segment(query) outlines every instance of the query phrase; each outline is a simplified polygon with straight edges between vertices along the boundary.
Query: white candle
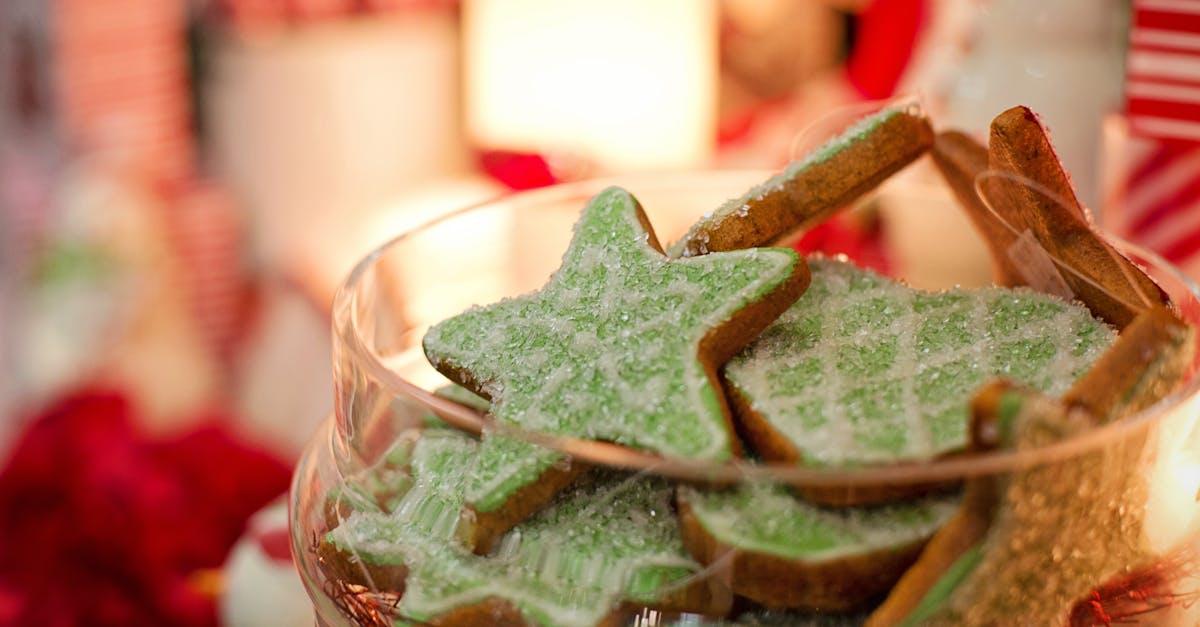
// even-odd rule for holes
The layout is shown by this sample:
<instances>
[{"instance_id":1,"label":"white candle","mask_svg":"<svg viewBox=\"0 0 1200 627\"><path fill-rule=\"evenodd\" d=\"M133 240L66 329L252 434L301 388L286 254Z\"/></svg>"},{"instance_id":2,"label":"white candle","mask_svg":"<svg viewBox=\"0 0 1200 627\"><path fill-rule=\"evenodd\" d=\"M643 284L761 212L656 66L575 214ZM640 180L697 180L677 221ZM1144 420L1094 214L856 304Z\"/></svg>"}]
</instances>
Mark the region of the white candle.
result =
<instances>
[{"instance_id":1,"label":"white candle","mask_svg":"<svg viewBox=\"0 0 1200 627\"><path fill-rule=\"evenodd\" d=\"M466 115L470 137L481 147L552 153L565 152L590 160L604 172L692 168L708 164L715 144L717 3L709 0L469 0L463 3Z\"/></svg>"},{"instance_id":2,"label":"white candle","mask_svg":"<svg viewBox=\"0 0 1200 627\"><path fill-rule=\"evenodd\" d=\"M267 264L286 267L335 254L374 210L413 186L463 172L469 164L462 142L458 106L458 36L456 16L446 11L412 11L389 17L329 22L292 30L255 33L223 40L218 51L209 99L213 158L217 169L249 209L257 247Z\"/></svg>"}]
</instances>

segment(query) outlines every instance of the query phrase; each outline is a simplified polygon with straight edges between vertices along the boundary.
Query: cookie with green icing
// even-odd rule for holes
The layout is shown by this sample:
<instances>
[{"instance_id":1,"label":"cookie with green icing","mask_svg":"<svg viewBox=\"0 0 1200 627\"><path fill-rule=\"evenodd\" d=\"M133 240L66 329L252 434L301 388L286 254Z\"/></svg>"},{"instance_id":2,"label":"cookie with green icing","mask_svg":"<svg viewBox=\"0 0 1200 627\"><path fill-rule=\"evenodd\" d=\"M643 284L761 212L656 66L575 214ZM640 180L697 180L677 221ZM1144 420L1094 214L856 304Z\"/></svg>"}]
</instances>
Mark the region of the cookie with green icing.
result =
<instances>
[{"instance_id":1,"label":"cookie with green icing","mask_svg":"<svg viewBox=\"0 0 1200 627\"><path fill-rule=\"evenodd\" d=\"M825 508L796 498L785 486L751 482L730 490L704 490L681 486L677 496L684 542L696 559L728 575L735 593L773 609L802 608L834 613L861 609L886 592L915 559L928 538L957 511L957 498L952 496L929 497L880 507Z\"/></svg>"},{"instance_id":2,"label":"cookie with green icing","mask_svg":"<svg viewBox=\"0 0 1200 627\"><path fill-rule=\"evenodd\" d=\"M401 434L375 464L356 473L343 477L338 486L326 495L324 507L324 519L327 527L333 528L355 511L391 511L410 480L408 467L410 462L412 448L423 430L410 430ZM439 428L443 426L433 414L426 416L426 428Z\"/></svg>"},{"instance_id":3,"label":"cookie with green icing","mask_svg":"<svg viewBox=\"0 0 1200 627\"><path fill-rule=\"evenodd\" d=\"M582 212L561 266L538 291L469 310L433 326L424 337L423 348L430 362L443 374L491 401L491 413L497 424L547 433L607 441L660 454L721 462L731 460L739 451L716 370L798 298L808 281L807 265L790 249L752 249L672 260L663 254L637 201L625 190L610 188L592 198ZM507 528L532 513L580 473L568 459L496 429L485 430L476 471L466 481L467 538L483 551Z\"/></svg>"},{"instance_id":4,"label":"cookie with green icing","mask_svg":"<svg viewBox=\"0 0 1200 627\"><path fill-rule=\"evenodd\" d=\"M459 385L451 383L440 386L433 391L436 396L449 400L481 414L487 414L490 404L487 400ZM445 428L455 426L442 417L434 410L422 416L422 424L427 428ZM449 420L455 420L451 416Z\"/></svg>"},{"instance_id":5,"label":"cookie with green icing","mask_svg":"<svg viewBox=\"0 0 1200 627\"><path fill-rule=\"evenodd\" d=\"M324 507L324 519L328 528L335 527L353 511L391 511L410 480L410 464L414 445L426 430L453 428L430 410L420 416L419 427L401 432L375 464L353 475L344 477L338 486L327 494ZM486 400L458 385L448 384L434 390L434 394L480 412L486 412L489 404Z\"/></svg>"},{"instance_id":6,"label":"cookie with green icing","mask_svg":"<svg viewBox=\"0 0 1200 627\"><path fill-rule=\"evenodd\" d=\"M660 625L664 627L861 627L867 616L866 612L842 613L809 612L801 610L767 610L756 604L742 602L748 607L736 609L731 616L723 617L698 616L693 614L676 617L647 616L644 623ZM653 623L652 618L658 618L660 622ZM643 623L633 623L639 626Z\"/></svg>"},{"instance_id":7,"label":"cookie with green icing","mask_svg":"<svg viewBox=\"0 0 1200 627\"><path fill-rule=\"evenodd\" d=\"M1027 624L1064 624L1073 604L1087 606L1089 593L1111 578L1127 575L1129 567L1149 558L1142 543L1145 512L1145 432L1136 430L1090 451L1003 474L974 477L967 482L963 507L932 541L869 619L869 627L900 625L1001 625L1017 619ZM1132 415L1168 396L1183 378L1195 356L1196 331L1162 305L1141 311L1089 372L1058 400L1000 381L985 387L973 401L973 449L1001 448L1032 452Z\"/></svg>"},{"instance_id":8,"label":"cookie with green icing","mask_svg":"<svg viewBox=\"0 0 1200 627\"><path fill-rule=\"evenodd\" d=\"M771 245L793 232L811 227L847 205L923 154L933 143L933 132L924 114L916 106L893 106L863 118L804 158L791 163L781 172L739 197L728 201L694 225L682 239L670 247L671 256L692 256L756 246Z\"/></svg>"},{"instance_id":9,"label":"cookie with green icing","mask_svg":"<svg viewBox=\"0 0 1200 627\"><path fill-rule=\"evenodd\" d=\"M949 561L943 546L919 560L912 574L923 573L932 561L944 562L942 570L918 596L909 581L902 582L870 619L868 625L945 626L991 625L1017 621L1024 624L1065 624L1065 612L1076 598L1082 597L1102 583L1105 574L1138 560L1135 529L1140 525L1141 479L1135 465L1144 445L1142 437L1130 436L1128 441L1066 460L1015 471L1009 476L973 478L968 488L992 498L985 508L979 502L959 516L976 516L985 511L988 524L976 542L963 548ZM1072 412L1058 400L1003 384L987 388L991 396L977 432L994 436L998 447L1029 451L1078 436L1095 425L1084 412ZM909 601L906 614L896 616L896 598ZM1089 485L1085 495L1079 495L1080 485ZM957 525L946 527L956 533L963 533Z\"/></svg>"},{"instance_id":10,"label":"cookie with green icing","mask_svg":"<svg viewBox=\"0 0 1200 627\"><path fill-rule=\"evenodd\" d=\"M327 561L334 575L399 599L392 611L398 618L424 623L469 624L596 625L624 605L674 608L681 611L726 611L727 607L710 607L712 600L696 593L698 565L685 551L671 503L673 489L665 480L614 471L592 471L539 512L510 531L489 555L478 556L456 541L466 479L479 457L480 444L472 437L450 430L428 432L413 447L411 465L412 481L393 511L356 511L325 536ZM387 588L374 579L387 572Z\"/></svg>"},{"instance_id":11,"label":"cookie with green icing","mask_svg":"<svg viewBox=\"0 0 1200 627\"><path fill-rule=\"evenodd\" d=\"M841 467L930 460L965 448L969 397L982 383L995 377L1006 377L1054 395L1062 394L1114 340L1115 332L1091 316L1086 308L1028 290L994 288L922 292L840 260L812 259L812 284L802 299L770 325L759 338L726 365L724 371L735 413L751 446L767 460Z\"/></svg>"}]
</instances>

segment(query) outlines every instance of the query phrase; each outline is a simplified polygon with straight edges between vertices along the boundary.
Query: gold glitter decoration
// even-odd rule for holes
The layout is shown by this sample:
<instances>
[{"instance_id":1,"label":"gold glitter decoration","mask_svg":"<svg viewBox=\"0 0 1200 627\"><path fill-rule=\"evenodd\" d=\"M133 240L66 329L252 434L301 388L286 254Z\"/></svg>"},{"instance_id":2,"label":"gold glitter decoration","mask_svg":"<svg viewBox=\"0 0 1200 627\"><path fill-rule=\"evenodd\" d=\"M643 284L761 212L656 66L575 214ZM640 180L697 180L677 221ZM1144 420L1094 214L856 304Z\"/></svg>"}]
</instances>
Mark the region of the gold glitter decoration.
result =
<instances>
[{"instance_id":1,"label":"gold glitter decoration","mask_svg":"<svg viewBox=\"0 0 1200 627\"><path fill-rule=\"evenodd\" d=\"M1066 459L1020 469L994 478L999 496L993 519L981 546L981 559L940 609L922 625L1065 624L1072 604L1111 579L1129 574L1133 567L1153 558L1143 541L1144 506L1148 497L1147 470L1155 452L1146 443L1155 441L1153 421L1147 427L1120 434L1099 447ZM1060 400L1026 390L1009 389L1010 399L1018 401L1016 416L1003 427L1001 413L991 416L991 429L1001 429L1005 447L1034 454L1038 449L1073 438L1100 425L1122 420L1164 398L1182 380L1195 352L1195 330L1179 321L1163 307L1141 313L1091 371Z\"/></svg>"},{"instance_id":2,"label":"gold glitter decoration","mask_svg":"<svg viewBox=\"0 0 1200 627\"><path fill-rule=\"evenodd\" d=\"M926 624L940 625L1061 624L1072 602L1144 557L1140 541L1146 490L1142 469L1145 436L1143 431L1085 455L1011 474L998 515L984 545L984 558L955 594L947 607ZM1014 425L1018 450L1048 445L1091 428L1091 419L1078 412L1067 412L1055 400L1037 396L1026 402Z\"/></svg>"}]
</instances>

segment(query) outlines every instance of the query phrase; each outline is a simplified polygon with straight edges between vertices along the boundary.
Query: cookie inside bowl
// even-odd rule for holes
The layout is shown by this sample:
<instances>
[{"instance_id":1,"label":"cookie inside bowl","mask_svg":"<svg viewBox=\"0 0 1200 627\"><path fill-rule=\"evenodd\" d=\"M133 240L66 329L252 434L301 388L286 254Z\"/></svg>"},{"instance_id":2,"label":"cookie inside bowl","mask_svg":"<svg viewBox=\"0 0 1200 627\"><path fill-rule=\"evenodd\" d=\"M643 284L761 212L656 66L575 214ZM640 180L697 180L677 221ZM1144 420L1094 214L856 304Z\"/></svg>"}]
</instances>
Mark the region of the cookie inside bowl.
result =
<instances>
[{"instance_id":1,"label":"cookie inside bowl","mask_svg":"<svg viewBox=\"0 0 1200 627\"><path fill-rule=\"evenodd\" d=\"M933 293L913 289L840 260L787 254L791 242L673 258L651 243L650 229L633 237L670 264L717 262L728 252L764 263L740 279L732 265L704 273L746 287L748 275L766 276L771 259L800 258L811 277L747 338L716 347L701 332L687 355L700 362L709 425L726 429L727 454L710 456L666 448L690 444L695 421L668 425L655 434L645 412L628 411L665 385L639 363L621 359L630 351L655 357L689 328L683 303L688 296L713 306L719 297L666 281L645 307L681 316L624 346L634 332L601 315L636 317L632 304L611 294L623 253L572 251L581 209L611 185L605 182L570 185L504 199L433 223L399 239L351 279L362 289L335 314L339 332L348 333L339 372L339 445L353 453L340 458L343 486L362 485L349 507L331 508L316 539L326 564L322 572L393 619L434 623L619 624L653 615L660 624L751 621L867 620L914 568L941 575L942 562L924 555L971 504L961 499L975 476L1012 476L1031 465L1052 468L1129 436L1106 428L1139 419L1142 410L1033 447L972 449L973 395L993 378L1006 375L1093 416L1113 403L1094 383L1089 394L1066 395L1126 333L1082 305L1027 288ZM438 374L418 346L431 328L466 311L509 306L546 285L572 257L589 258L578 275L593 282L570 286L587 316L567 321L539 310L515 311L464 330L456 341L485 352L512 344L517 356L506 360L499 374L523 370L529 392L543 395L552 410L499 403L510 383L460 360ZM766 394L812 425L833 424L833 435L761 433L738 408L761 392L733 392L735 364L757 344L781 343L787 336L799 343L758 378L785 384L785 392ZM468 504L465 494L498 459L535 468L510 496L523 504L484 542L474 533L491 509ZM694 196L708 183L717 203L771 177L743 175L736 188L729 173L671 186L671 179L622 185L645 209L645 222L656 228L659 199ZM422 472L415 452L447 431L465 453L442 467L453 479ZM559 378L624 371L624 387L605 385L601 399L560 394ZM552 367L546 353L593 346L584 366ZM408 298L407 285L435 286L443 274L450 296L444 300ZM512 318L548 331L537 340L492 329ZM632 498L610 503L607 495L645 484L656 496L640 508ZM1169 381L1192 376L1184 369L1149 375L1162 384L1147 394L1159 399L1173 394ZM491 296L457 295L461 259L473 260L470 283ZM458 394L457 401L431 395L448 377L486 400ZM574 521L549 537L545 521L573 511ZM604 429L631 416L640 432L629 436ZM1155 279L1183 302L1196 294L1169 284L1160 268ZM1113 472L1139 474L1138 461L1114 457ZM488 223L473 243L455 225ZM426 541L434 524L440 558L414 544ZM815 396L844 412L802 409ZM517 586L475 585L511 572ZM890 380L871 375L910 373L895 395ZM661 218L670 233L686 232L686 222ZM924 420L906 410L923 403L932 410ZM706 365L699 357L701 347L721 357ZM1178 346L1195 344L1186 323ZM453 573L427 574L441 564L455 564ZM424 604L440 582L442 602ZM403 324L381 326L382 313ZM397 441L411 444L408 454L398 454ZM391 492L374 486L391 476ZM370 385L389 390L385 403ZM693 219L705 210L687 203ZM1000 510L1021 500L1009 494ZM1127 359L1120 372L1138 371Z\"/></svg>"}]
</instances>

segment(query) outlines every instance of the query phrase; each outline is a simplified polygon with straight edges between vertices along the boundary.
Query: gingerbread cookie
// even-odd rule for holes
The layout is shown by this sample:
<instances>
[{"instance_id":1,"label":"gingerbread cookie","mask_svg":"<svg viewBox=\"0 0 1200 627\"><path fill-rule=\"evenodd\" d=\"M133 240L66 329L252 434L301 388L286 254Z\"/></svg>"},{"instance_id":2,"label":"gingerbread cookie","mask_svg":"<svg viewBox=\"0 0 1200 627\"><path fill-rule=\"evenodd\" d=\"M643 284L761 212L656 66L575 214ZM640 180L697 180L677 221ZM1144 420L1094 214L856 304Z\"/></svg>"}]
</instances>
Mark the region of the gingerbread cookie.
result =
<instances>
[{"instance_id":1,"label":"gingerbread cookie","mask_svg":"<svg viewBox=\"0 0 1200 627\"><path fill-rule=\"evenodd\" d=\"M501 535L541 507L570 485L587 470L587 466L561 453L538 445L489 425L484 428L482 435L482 450L472 473L466 479L466 492L459 533L459 540L481 554L488 553Z\"/></svg>"},{"instance_id":2,"label":"gingerbread cookie","mask_svg":"<svg viewBox=\"0 0 1200 627\"><path fill-rule=\"evenodd\" d=\"M993 376L1007 377L1056 395L1065 392L1116 338L1114 331L1092 317L1086 308L1024 289L956 289L937 293L916 290L849 263L830 259L811 259L812 283L806 294L723 369L737 420L751 447L766 459L819 466L856 466L930 460L963 449L967 443L968 401L975 389Z\"/></svg>"},{"instance_id":3,"label":"gingerbread cookie","mask_svg":"<svg viewBox=\"0 0 1200 627\"><path fill-rule=\"evenodd\" d=\"M988 172L977 176L975 183L994 215L1004 226L1003 230L992 229L984 235L999 239L990 245L1003 250L1019 275L1019 283L1042 289L1068 290L1071 296L1087 304L1094 314L1121 329L1143 309L1166 302L1166 295L1144 272L1121 254L1095 231L1090 215L1078 201L1070 184L1070 179L1056 155L1047 133L1035 114L1026 107L1014 107L997 116L992 122L988 148Z\"/></svg>"},{"instance_id":4,"label":"gingerbread cookie","mask_svg":"<svg viewBox=\"0 0 1200 627\"><path fill-rule=\"evenodd\" d=\"M338 486L327 495L324 507L324 517L327 527L334 527L355 511L391 511L396 505L398 499L407 487L412 447L421 435L422 430L411 430L400 435L375 465L343 478ZM435 416L430 414L423 419L427 429L443 426Z\"/></svg>"},{"instance_id":5,"label":"gingerbread cookie","mask_svg":"<svg viewBox=\"0 0 1200 627\"><path fill-rule=\"evenodd\" d=\"M584 210L562 264L541 290L464 312L429 329L422 344L431 363L446 376L490 400L495 422L536 431L607 441L658 453L719 462L733 458L739 449L715 370L796 300L808 283L807 265L790 249L750 249L683 259L670 259L663 255L637 201L625 190L610 187L593 198ZM579 474L569 459L496 430L485 431L477 470L468 478L466 519L473 525L467 539L484 548L509 526L538 508Z\"/></svg>"},{"instance_id":6,"label":"gingerbread cookie","mask_svg":"<svg viewBox=\"0 0 1200 627\"><path fill-rule=\"evenodd\" d=\"M956 497L933 497L874 508L822 508L794 498L783 485L745 484L733 490L703 490L681 486L677 495L684 543L698 560L726 573L736 593L770 608L804 608L832 612L856 610L885 593L917 556L926 540L958 510Z\"/></svg>"},{"instance_id":7,"label":"gingerbread cookie","mask_svg":"<svg viewBox=\"0 0 1200 627\"><path fill-rule=\"evenodd\" d=\"M1137 464L1144 443L1140 437L1130 437L1119 444L1057 463L1038 466L996 479L1000 488L990 527L979 543L966 550L933 585L900 624L921 625L992 625L1014 619L1026 624L1061 624L1072 601L1090 591L1116 569L1139 560L1137 529L1140 525L1144 489ZM1095 425L1084 412L1070 412L1059 401L1027 391L1007 391L998 404L1004 411L986 417L994 422L986 428L999 434L1002 447L1028 451L1079 436ZM1087 494L1079 495L1081 485L1088 485Z\"/></svg>"},{"instance_id":8,"label":"gingerbread cookie","mask_svg":"<svg viewBox=\"0 0 1200 627\"><path fill-rule=\"evenodd\" d=\"M1016 261L1008 254L1013 242L1013 234L1000 218L980 197L976 188L976 181L990 168L988 149L969 135L960 131L951 130L937 133L930 156L964 212L988 247L993 269L993 280L997 285L1013 287L1027 284Z\"/></svg>"},{"instance_id":9,"label":"gingerbread cookie","mask_svg":"<svg viewBox=\"0 0 1200 627\"><path fill-rule=\"evenodd\" d=\"M413 447L426 430L451 429L450 425L431 411L421 416L419 429L411 429L400 434L376 464L352 476L345 477L340 485L327 495L324 512L327 527L334 528L353 511L375 511L390 512L395 507L397 499L407 490L411 474L410 465ZM434 394L481 412L486 412L489 405L486 400L458 385L448 384L434 390Z\"/></svg>"},{"instance_id":10,"label":"gingerbread cookie","mask_svg":"<svg viewBox=\"0 0 1200 627\"><path fill-rule=\"evenodd\" d=\"M1141 561L1139 542L1145 485L1141 468L1144 434L1123 434L1120 440L1086 453L1002 475L971 478L963 508L937 535L871 618L867 625L926 624L994 624L1015 618L1034 624L1062 623L1069 605L1129 564ZM1101 425L1132 415L1165 397L1179 383L1195 352L1196 331L1161 306L1141 312L1091 370L1058 401L1002 382L988 386L975 400L974 439L979 450L999 447L1030 450L1066 440ZM1057 574L1052 580L1042 576L1049 571Z\"/></svg>"},{"instance_id":11,"label":"gingerbread cookie","mask_svg":"<svg viewBox=\"0 0 1200 627\"><path fill-rule=\"evenodd\" d=\"M801 160L792 163L783 171L740 197L729 200L699 222L670 249L672 256L683 257L774 244L793 232L811 227L847 205L923 154L933 142L933 131L923 113L915 106L899 106L886 108L863 119Z\"/></svg>"},{"instance_id":12,"label":"gingerbread cookie","mask_svg":"<svg viewBox=\"0 0 1200 627\"><path fill-rule=\"evenodd\" d=\"M503 624L540 625L597 625L623 604L635 607L667 607L684 611L724 612L727 607L711 605L714 599L701 593L705 586L695 586L700 566L685 552L671 504L672 487L663 480L610 471L594 471L558 497L553 503L509 532L489 556L475 555L455 541L466 480L478 458L480 446L472 437L450 430L429 432L413 447L411 483L393 512L357 511L326 535L326 563L335 574L375 590L400 595L393 611L398 618L440 625Z\"/></svg>"}]
</instances>

